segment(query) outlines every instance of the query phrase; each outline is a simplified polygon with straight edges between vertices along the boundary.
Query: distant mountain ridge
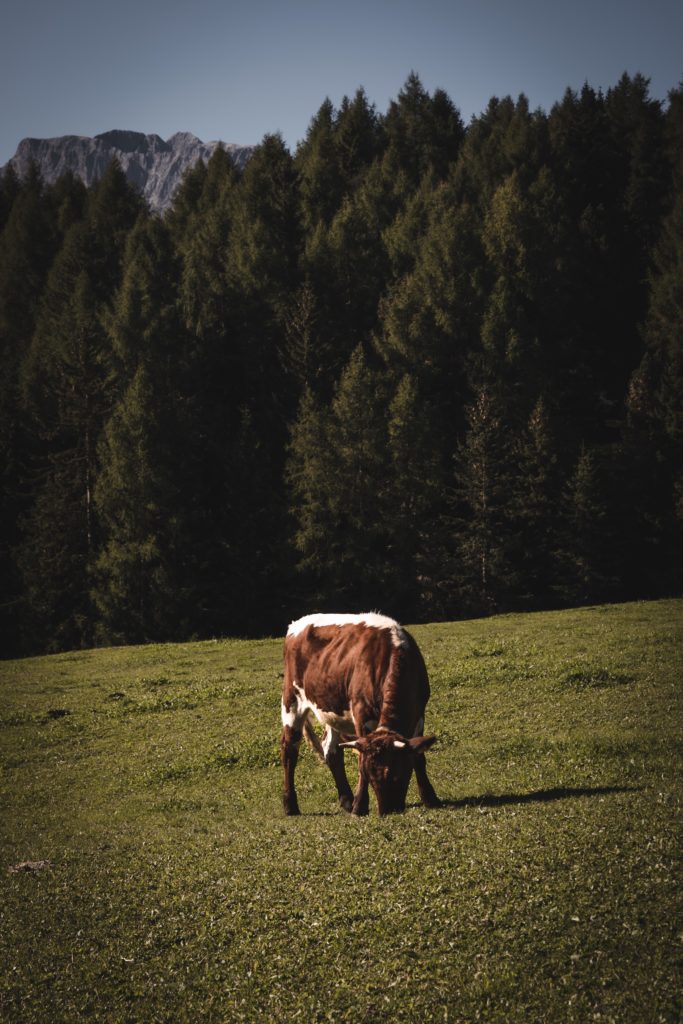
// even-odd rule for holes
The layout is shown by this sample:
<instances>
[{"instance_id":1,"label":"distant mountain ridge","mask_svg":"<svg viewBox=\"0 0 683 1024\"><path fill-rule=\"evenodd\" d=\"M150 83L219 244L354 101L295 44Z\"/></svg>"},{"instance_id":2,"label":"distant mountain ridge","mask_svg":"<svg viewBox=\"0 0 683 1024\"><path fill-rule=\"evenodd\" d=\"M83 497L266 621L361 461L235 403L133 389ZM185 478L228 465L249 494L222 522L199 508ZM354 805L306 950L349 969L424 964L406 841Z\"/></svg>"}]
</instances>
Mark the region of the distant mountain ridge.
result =
<instances>
[{"instance_id":1,"label":"distant mountain ridge","mask_svg":"<svg viewBox=\"0 0 683 1024\"><path fill-rule=\"evenodd\" d=\"M70 135L47 139L25 138L20 142L16 152L9 162L20 177L25 177L32 162L37 165L46 183L51 184L67 171L71 171L88 186L101 177L112 159L117 159L130 182L138 188L154 211L161 212L169 205L185 171L199 160L208 161L217 147L222 145L240 171L245 166L255 147L223 143L219 140L204 142L189 132L178 132L165 141L159 135L120 130L113 130L91 137Z\"/></svg>"}]
</instances>

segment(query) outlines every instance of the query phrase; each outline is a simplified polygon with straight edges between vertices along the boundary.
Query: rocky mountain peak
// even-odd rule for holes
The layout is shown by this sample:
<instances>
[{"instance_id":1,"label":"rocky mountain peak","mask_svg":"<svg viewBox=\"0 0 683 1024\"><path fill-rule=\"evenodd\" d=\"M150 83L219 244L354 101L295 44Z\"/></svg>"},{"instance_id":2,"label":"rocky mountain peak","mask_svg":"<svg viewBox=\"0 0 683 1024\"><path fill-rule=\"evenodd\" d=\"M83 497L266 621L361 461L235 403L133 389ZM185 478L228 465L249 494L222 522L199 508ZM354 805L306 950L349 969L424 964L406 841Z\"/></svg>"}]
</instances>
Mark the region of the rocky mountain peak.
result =
<instances>
[{"instance_id":1,"label":"rocky mountain peak","mask_svg":"<svg viewBox=\"0 0 683 1024\"><path fill-rule=\"evenodd\" d=\"M217 146L223 146L239 170L243 168L253 152L253 147L228 144L216 141L205 143L190 132L178 132L165 141L159 135L116 129L92 137L65 136L49 139L26 138L20 143L14 156L9 162L20 177L25 177L32 162L37 165L46 183L51 184L67 171L71 171L88 186L101 177L112 159L117 159L128 178L142 193L153 210L162 211L169 205L185 171L200 160L207 162Z\"/></svg>"}]
</instances>

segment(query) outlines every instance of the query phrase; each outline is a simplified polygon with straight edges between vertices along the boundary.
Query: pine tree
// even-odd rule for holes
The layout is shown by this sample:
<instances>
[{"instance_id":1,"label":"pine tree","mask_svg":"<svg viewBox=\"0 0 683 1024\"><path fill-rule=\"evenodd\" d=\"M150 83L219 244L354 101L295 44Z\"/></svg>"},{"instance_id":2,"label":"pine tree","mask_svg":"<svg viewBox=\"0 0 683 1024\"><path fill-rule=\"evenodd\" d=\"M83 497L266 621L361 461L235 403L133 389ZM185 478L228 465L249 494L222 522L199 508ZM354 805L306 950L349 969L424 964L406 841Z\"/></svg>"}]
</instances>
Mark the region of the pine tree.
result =
<instances>
[{"instance_id":1,"label":"pine tree","mask_svg":"<svg viewBox=\"0 0 683 1024\"><path fill-rule=\"evenodd\" d=\"M505 607L509 596L512 576L509 512L510 493L509 464L509 438L493 389L483 385L475 396L474 402L466 408L468 429L456 453L455 462L456 557L453 582L458 593L460 608L471 613L488 614Z\"/></svg>"},{"instance_id":2,"label":"pine tree","mask_svg":"<svg viewBox=\"0 0 683 1024\"><path fill-rule=\"evenodd\" d=\"M95 637L108 643L127 643L167 639L178 634L182 621L179 611L182 595L174 564L178 559L178 484L169 473L168 458L160 457L160 445L165 442L158 414L159 397L152 386L144 363L139 368L108 422L100 444L101 469L98 476L95 495L103 538L93 572L93 599L99 615Z\"/></svg>"},{"instance_id":3,"label":"pine tree","mask_svg":"<svg viewBox=\"0 0 683 1024\"><path fill-rule=\"evenodd\" d=\"M515 171L519 175L522 187L527 187L547 161L548 146L546 117L540 111L530 112L527 98L522 93L515 102L510 96L492 98L483 114L474 118L469 126L451 177L455 196L458 202L468 202L480 216L486 210L496 189Z\"/></svg>"},{"instance_id":4,"label":"pine tree","mask_svg":"<svg viewBox=\"0 0 683 1024\"><path fill-rule=\"evenodd\" d=\"M281 392L279 352L283 346L286 320L292 297L300 285L298 262L301 244L298 211L298 198L293 160L279 135L266 136L249 161L236 194L226 260L226 283L228 300L234 312L232 323L250 401L259 403L262 408L272 405L273 397Z\"/></svg>"},{"instance_id":5,"label":"pine tree","mask_svg":"<svg viewBox=\"0 0 683 1024\"><path fill-rule=\"evenodd\" d=\"M347 97L343 98L335 120L335 143L338 155L338 164L344 189L347 196L355 192L364 178L367 171L380 154L384 143L383 132L380 119L373 105L369 103L364 90L360 87L351 100Z\"/></svg>"},{"instance_id":6,"label":"pine tree","mask_svg":"<svg viewBox=\"0 0 683 1024\"><path fill-rule=\"evenodd\" d=\"M438 592L440 577L438 561L434 556L439 544L438 520L443 511L441 498L444 484L441 454L434 446L436 427L433 410L421 395L415 378L406 374L400 381L388 408L387 432L389 456L387 490L384 513L388 537L387 552L393 578L389 583L396 613L404 617L427 616L441 612L441 596Z\"/></svg>"},{"instance_id":7,"label":"pine tree","mask_svg":"<svg viewBox=\"0 0 683 1024\"><path fill-rule=\"evenodd\" d=\"M312 232L318 224L328 225L339 208L348 183L343 180L336 137L336 114L329 97L323 103L311 122L304 140L297 149L295 163L300 182L301 210L303 228L306 233Z\"/></svg>"},{"instance_id":8,"label":"pine tree","mask_svg":"<svg viewBox=\"0 0 683 1024\"><path fill-rule=\"evenodd\" d=\"M452 204L449 190L443 189L436 193L430 206L427 229L417 244L414 269L392 285L379 305L380 321L374 340L391 376L397 381L406 373L413 375L419 384L420 392L433 407L439 434L433 438L433 450L441 451L445 464L453 453L457 434L463 423L462 411L466 384L466 370L473 350L478 344L483 296L481 285L481 242L470 206Z\"/></svg>"},{"instance_id":9,"label":"pine tree","mask_svg":"<svg viewBox=\"0 0 683 1024\"><path fill-rule=\"evenodd\" d=\"M632 514L639 526L637 533L640 544L645 546L641 561L649 592L655 592L658 585L665 592L677 592L683 580L683 560L680 553L683 547L683 147L670 149L678 161L674 166L671 200L654 253L650 275L649 308L642 332L646 349L640 366L632 376L628 389L625 447L633 467L628 479ZM676 123L679 137L683 139L683 103L673 94L669 114L670 139L676 139Z\"/></svg>"},{"instance_id":10,"label":"pine tree","mask_svg":"<svg viewBox=\"0 0 683 1024\"><path fill-rule=\"evenodd\" d=\"M512 561L514 566L516 600L525 608L545 608L557 600L558 569L557 554L559 542L558 527L560 504L560 483L558 457L545 402L541 397L534 406L525 429L516 444L513 458L514 474L511 484L509 507Z\"/></svg>"},{"instance_id":11,"label":"pine tree","mask_svg":"<svg viewBox=\"0 0 683 1024\"><path fill-rule=\"evenodd\" d=\"M164 218L176 246L180 251L191 238L197 227L202 198L204 192L207 175L207 168L203 160L199 160L196 164L186 170L173 196L172 202Z\"/></svg>"},{"instance_id":12,"label":"pine tree","mask_svg":"<svg viewBox=\"0 0 683 1024\"><path fill-rule=\"evenodd\" d=\"M443 90L436 90L432 98L425 90L417 74L411 71L396 101L391 102L384 121L387 146L385 161L393 177L405 176L407 188L415 189L426 174L431 173L437 179L443 180L447 175L449 168L456 160L465 132L459 112Z\"/></svg>"},{"instance_id":13,"label":"pine tree","mask_svg":"<svg viewBox=\"0 0 683 1024\"><path fill-rule=\"evenodd\" d=\"M4 228L10 214L14 201L21 191L21 183L11 163L7 163L3 173L0 177L0 233Z\"/></svg>"},{"instance_id":14,"label":"pine tree","mask_svg":"<svg viewBox=\"0 0 683 1024\"><path fill-rule=\"evenodd\" d=\"M99 614L98 637L108 641L136 642L179 635L187 625L189 580L182 574L189 542L186 529L188 496L184 492L188 449L182 385L187 340L179 321L176 298L179 273L168 231L160 220L154 218L138 222L127 240L122 283L107 322L116 373L117 400L99 443L95 499L101 539L93 575L92 597Z\"/></svg>"},{"instance_id":15,"label":"pine tree","mask_svg":"<svg viewBox=\"0 0 683 1024\"><path fill-rule=\"evenodd\" d=\"M611 528L607 499L605 474L594 451L583 446L574 469L565 488L562 515L562 534L559 558L562 569L560 588L563 598L570 604L584 604L608 599L616 583L611 570L611 558L614 540Z\"/></svg>"},{"instance_id":16,"label":"pine tree","mask_svg":"<svg viewBox=\"0 0 683 1024\"><path fill-rule=\"evenodd\" d=\"M312 575L314 588L320 602L326 606L355 607L373 607L386 600L387 582L392 570L384 515L388 474L386 413L380 380L368 366L361 347L355 350L343 373L330 409L323 409L309 391L305 393L292 431L288 476L292 492L292 506L297 527L295 541L301 556L300 566Z\"/></svg>"},{"instance_id":17,"label":"pine tree","mask_svg":"<svg viewBox=\"0 0 683 1024\"><path fill-rule=\"evenodd\" d=\"M106 307L119 282L125 238L142 210L141 201L115 163L89 195L84 218L71 226L50 272L36 328L23 368L24 403L42 443L33 464L32 506L25 515L20 553L27 606L37 612L30 625L31 643L80 645L91 641L93 621L88 575L97 553L98 527L93 493L98 470L98 442L113 399L113 370L111 346L104 325ZM67 547L58 559L49 555L55 536L62 536Z\"/></svg>"},{"instance_id":18,"label":"pine tree","mask_svg":"<svg viewBox=\"0 0 683 1024\"><path fill-rule=\"evenodd\" d=\"M21 186L7 171L5 178L12 187L11 210L0 238L0 576L3 580L3 599L0 605L0 626L7 639L6 653L20 651L21 586L13 553L19 541L18 523L26 508L26 484L24 479L31 450L33 446L30 427L23 415L20 391L21 367L28 351L47 274L59 242L58 217L49 193L45 189L35 167Z\"/></svg>"}]
</instances>

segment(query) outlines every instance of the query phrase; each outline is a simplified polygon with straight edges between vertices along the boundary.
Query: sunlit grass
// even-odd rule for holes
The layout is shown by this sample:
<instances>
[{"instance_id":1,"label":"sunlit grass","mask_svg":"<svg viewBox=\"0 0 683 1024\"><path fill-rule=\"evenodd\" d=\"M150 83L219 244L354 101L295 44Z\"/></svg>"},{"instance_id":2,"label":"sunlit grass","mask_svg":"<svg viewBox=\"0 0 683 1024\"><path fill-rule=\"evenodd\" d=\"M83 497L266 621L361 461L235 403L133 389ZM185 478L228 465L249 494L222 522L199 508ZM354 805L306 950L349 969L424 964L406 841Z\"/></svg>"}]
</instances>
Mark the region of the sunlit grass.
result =
<instances>
[{"instance_id":1,"label":"sunlit grass","mask_svg":"<svg viewBox=\"0 0 683 1024\"><path fill-rule=\"evenodd\" d=\"M283 818L278 756L282 640L217 642L89 651L0 664L3 773L0 878L0 1019L10 1021L383 1021L674 1022L680 1017L680 867L681 669L683 665L683 601L667 601L414 627L433 681L426 729L441 738L427 760L444 809L425 812L412 788L404 816L355 820L338 811L332 779L307 751L301 758L298 781L302 818ZM25 861L47 865L10 872Z\"/></svg>"}]
</instances>

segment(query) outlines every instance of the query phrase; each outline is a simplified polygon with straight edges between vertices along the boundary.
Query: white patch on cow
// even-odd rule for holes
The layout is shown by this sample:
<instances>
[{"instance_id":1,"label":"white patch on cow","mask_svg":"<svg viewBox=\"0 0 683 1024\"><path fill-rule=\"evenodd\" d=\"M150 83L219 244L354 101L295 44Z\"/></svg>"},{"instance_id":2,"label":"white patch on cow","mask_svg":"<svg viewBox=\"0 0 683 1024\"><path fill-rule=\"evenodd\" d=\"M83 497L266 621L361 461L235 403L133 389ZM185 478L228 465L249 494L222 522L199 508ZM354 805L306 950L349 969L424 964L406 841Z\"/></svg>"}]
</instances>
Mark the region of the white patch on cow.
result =
<instances>
[{"instance_id":1,"label":"white patch on cow","mask_svg":"<svg viewBox=\"0 0 683 1024\"><path fill-rule=\"evenodd\" d=\"M391 634L392 645L396 647L407 646L408 641L405 632L399 623L389 617L373 612L357 614L315 613L301 618L291 623L288 628L287 636L295 636L302 632L308 625L316 627L354 625L365 625L373 628L390 630Z\"/></svg>"},{"instance_id":2,"label":"white patch on cow","mask_svg":"<svg viewBox=\"0 0 683 1024\"><path fill-rule=\"evenodd\" d=\"M294 681L293 686L297 696L296 716L300 719L310 712L314 714L318 721L328 730L332 730L336 733L353 734L356 728L349 708L341 714L321 708L307 697L303 688Z\"/></svg>"},{"instance_id":3,"label":"white patch on cow","mask_svg":"<svg viewBox=\"0 0 683 1024\"><path fill-rule=\"evenodd\" d=\"M394 740L393 744L395 748L401 749L406 747L406 742L398 740Z\"/></svg>"},{"instance_id":4,"label":"white patch on cow","mask_svg":"<svg viewBox=\"0 0 683 1024\"><path fill-rule=\"evenodd\" d=\"M290 726L288 727L293 728L297 718L296 712L293 710L288 710L282 701L281 708L281 714L283 727Z\"/></svg>"},{"instance_id":5,"label":"white patch on cow","mask_svg":"<svg viewBox=\"0 0 683 1024\"><path fill-rule=\"evenodd\" d=\"M331 727L327 727L325 730L322 741L322 748L325 761L328 761L330 754L335 752L338 746L338 735Z\"/></svg>"}]
</instances>

